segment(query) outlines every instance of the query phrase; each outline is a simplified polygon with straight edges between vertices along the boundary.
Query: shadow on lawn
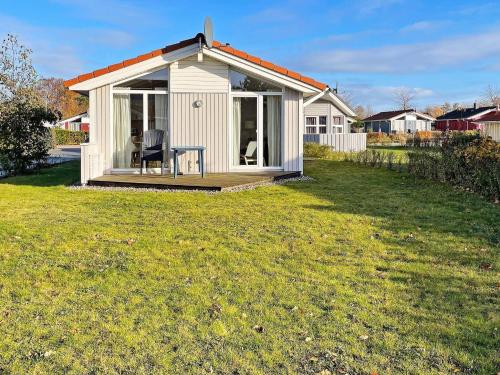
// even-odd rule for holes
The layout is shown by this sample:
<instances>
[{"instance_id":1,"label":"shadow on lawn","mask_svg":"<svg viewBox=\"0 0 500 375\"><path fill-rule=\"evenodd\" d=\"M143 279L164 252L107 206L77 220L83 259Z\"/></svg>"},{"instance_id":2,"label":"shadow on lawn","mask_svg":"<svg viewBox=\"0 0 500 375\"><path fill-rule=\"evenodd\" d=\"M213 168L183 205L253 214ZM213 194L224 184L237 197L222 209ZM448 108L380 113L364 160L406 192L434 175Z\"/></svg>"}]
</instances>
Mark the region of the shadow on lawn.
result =
<instances>
[{"instance_id":1,"label":"shadow on lawn","mask_svg":"<svg viewBox=\"0 0 500 375\"><path fill-rule=\"evenodd\" d=\"M8 177L0 179L0 185L22 185L40 187L48 187L66 185L71 185L78 181L80 177L80 160L76 161L71 161L30 172L24 175Z\"/></svg>"}]
</instances>

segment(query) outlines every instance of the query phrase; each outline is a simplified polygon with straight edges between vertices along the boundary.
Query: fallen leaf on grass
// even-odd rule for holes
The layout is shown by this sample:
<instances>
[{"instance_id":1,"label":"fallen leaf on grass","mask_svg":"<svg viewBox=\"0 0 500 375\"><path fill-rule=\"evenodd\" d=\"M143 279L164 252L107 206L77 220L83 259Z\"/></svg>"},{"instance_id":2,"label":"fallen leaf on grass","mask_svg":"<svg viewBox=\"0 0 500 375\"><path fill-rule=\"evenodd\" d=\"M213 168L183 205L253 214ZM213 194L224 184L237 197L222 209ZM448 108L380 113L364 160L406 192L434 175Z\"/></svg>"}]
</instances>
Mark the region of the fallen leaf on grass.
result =
<instances>
[{"instance_id":1,"label":"fallen leaf on grass","mask_svg":"<svg viewBox=\"0 0 500 375\"><path fill-rule=\"evenodd\" d=\"M252 328L257 332L259 333L263 333L264 332L264 328L262 326L256 325Z\"/></svg>"},{"instance_id":2,"label":"fallen leaf on grass","mask_svg":"<svg viewBox=\"0 0 500 375\"><path fill-rule=\"evenodd\" d=\"M358 339L365 341L370 337L366 335L362 335L358 337L360 338Z\"/></svg>"}]
</instances>

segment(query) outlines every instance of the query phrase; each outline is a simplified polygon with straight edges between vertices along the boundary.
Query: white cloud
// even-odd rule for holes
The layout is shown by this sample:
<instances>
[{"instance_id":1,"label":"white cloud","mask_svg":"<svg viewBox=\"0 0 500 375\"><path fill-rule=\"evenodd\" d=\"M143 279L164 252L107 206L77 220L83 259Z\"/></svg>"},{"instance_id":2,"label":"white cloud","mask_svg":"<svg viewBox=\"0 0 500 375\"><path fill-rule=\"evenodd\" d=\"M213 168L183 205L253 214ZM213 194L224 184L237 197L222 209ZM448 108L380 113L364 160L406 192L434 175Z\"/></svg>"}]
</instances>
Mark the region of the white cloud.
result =
<instances>
[{"instance_id":1,"label":"white cloud","mask_svg":"<svg viewBox=\"0 0 500 375\"><path fill-rule=\"evenodd\" d=\"M451 23L448 21L419 21L406 26L401 29L401 32L405 33L416 32L420 32L431 31L436 30L447 25Z\"/></svg>"},{"instance_id":2,"label":"white cloud","mask_svg":"<svg viewBox=\"0 0 500 375\"><path fill-rule=\"evenodd\" d=\"M359 12L364 15L368 15L380 10L380 9L390 7L396 4L402 3L405 0L364 0L360 2L359 7Z\"/></svg>"},{"instance_id":3,"label":"white cloud","mask_svg":"<svg viewBox=\"0 0 500 375\"><path fill-rule=\"evenodd\" d=\"M479 62L484 59L500 56L500 34L499 29L484 33L451 38L433 42L399 45L392 45L363 49L344 49L324 51L305 51L295 64L300 69L311 72L317 72L330 73L335 72L380 73L407 73L432 71L447 67L459 66L471 62Z\"/></svg>"},{"instance_id":4,"label":"white cloud","mask_svg":"<svg viewBox=\"0 0 500 375\"><path fill-rule=\"evenodd\" d=\"M84 72L88 69L84 61L88 52L88 46L97 45L103 45L109 48L122 48L130 46L134 40L133 36L123 31L109 28L96 28L63 26L39 27L24 22L16 18L0 14L0 39L8 33L17 35L21 42L33 50L32 59L40 74L47 76L67 77Z\"/></svg>"},{"instance_id":5,"label":"white cloud","mask_svg":"<svg viewBox=\"0 0 500 375\"><path fill-rule=\"evenodd\" d=\"M371 105L376 111L391 110L396 109L397 105L394 101L394 95L403 89L408 91L412 94L414 98L412 102L419 108L425 106L428 102L433 100L436 96L435 92L431 89L418 87L392 86L375 86L368 84L359 83L355 84L347 84L346 86L347 90L355 100L356 103L366 105Z\"/></svg>"},{"instance_id":6,"label":"white cloud","mask_svg":"<svg viewBox=\"0 0 500 375\"><path fill-rule=\"evenodd\" d=\"M124 0L51 0L54 3L68 8L76 15L80 18L92 20L101 21L107 24L124 25L143 25L147 24L152 25L162 20L159 15L149 11L152 7L134 5ZM163 16L163 21L166 19Z\"/></svg>"}]
</instances>

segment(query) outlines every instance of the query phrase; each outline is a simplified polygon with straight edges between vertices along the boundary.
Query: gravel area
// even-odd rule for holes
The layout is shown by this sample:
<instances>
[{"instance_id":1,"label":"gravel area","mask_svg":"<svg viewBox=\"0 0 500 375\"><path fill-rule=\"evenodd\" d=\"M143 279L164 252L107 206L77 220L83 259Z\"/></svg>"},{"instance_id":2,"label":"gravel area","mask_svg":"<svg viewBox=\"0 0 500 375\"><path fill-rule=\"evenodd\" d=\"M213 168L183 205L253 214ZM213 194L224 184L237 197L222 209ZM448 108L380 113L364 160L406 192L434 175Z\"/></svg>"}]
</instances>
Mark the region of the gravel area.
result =
<instances>
[{"instance_id":1,"label":"gravel area","mask_svg":"<svg viewBox=\"0 0 500 375\"><path fill-rule=\"evenodd\" d=\"M237 186L229 188L225 188L221 191L194 190L192 189L163 189L143 188L121 187L111 187L89 186L83 186L79 184L77 185L69 186L68 189L77 190L88 190L111 191L119 191L123 192L127 191L136 192L156 192L161 193L166 192L170 193L180 192L185 193L202 192L208 194L212 194L236 192L252 190L258 187L261 187L286 184L290 182L305 181L313 181L314 179L307 176L302 176L300 177L291 178L268 182L262 182L251 184Z\"/></svg>"}]
</instances>

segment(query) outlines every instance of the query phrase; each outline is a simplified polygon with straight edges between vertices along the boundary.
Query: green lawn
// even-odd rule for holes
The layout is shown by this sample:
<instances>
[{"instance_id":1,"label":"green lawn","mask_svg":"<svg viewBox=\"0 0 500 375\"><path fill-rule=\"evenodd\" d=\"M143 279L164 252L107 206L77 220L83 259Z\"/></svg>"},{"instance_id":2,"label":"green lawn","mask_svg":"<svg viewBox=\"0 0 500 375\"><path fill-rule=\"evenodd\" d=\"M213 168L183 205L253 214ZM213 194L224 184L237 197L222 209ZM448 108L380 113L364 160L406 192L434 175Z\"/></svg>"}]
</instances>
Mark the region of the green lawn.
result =
<instances>
[{"instance_id":1,"label":"green lawn","mask_svg":"<svg viewBox=\"0 0 500 375\"><path fill-rule=\"evenodd\" d=\"M379 150L377 151L391 152L397 155L405 155L410 151L413 149L408 147L402 146L376 146L368 145L367 148L370 149Z\"/></svg>"},{"instance_id":2,"label":"green lawn","mask_svg":"<svg viewBox=\"0 0 500 375\"><path fill-rule=\"evenodd\" d=\"M474 373L493 374L498 371L499 281L500 208L471 194L463 193L433 182L417 181L396 172L331 161L310 161L305 172L316 180L235 193L153 193L80 190L70 190L63 186L79 178L78 164L70 163L44 171L39 175L0 180L0 373L173 373L264 374L336 372L393 374Z\"/></svg>"}]
</instances>

